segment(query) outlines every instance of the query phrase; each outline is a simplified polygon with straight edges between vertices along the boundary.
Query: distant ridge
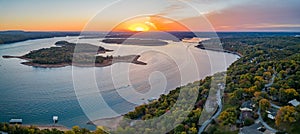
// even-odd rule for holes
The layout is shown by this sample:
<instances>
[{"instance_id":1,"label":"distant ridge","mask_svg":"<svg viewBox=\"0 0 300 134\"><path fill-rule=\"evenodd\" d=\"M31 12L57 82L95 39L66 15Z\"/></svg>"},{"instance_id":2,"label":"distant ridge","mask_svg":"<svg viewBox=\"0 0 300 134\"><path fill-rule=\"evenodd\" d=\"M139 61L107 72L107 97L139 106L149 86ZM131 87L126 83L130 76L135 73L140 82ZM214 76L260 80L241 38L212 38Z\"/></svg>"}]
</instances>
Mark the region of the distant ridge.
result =
<instances>
[{"instance_id":1,"label":"distant ridge","mask_svg":"<svg viewBox=\"0 0 300 134\"><path fill-rule=\"evenodd\" d=\"M93 38L97 37L106 38L128 38L136 34L137 33L131 32L96 32L90 31L79 32L81 31L73 32L51 31L30 31L14 30L10 30L8 31L0 31L0 44L5 44L12 43L29 40L32 39L37 39L57 37L70 36L78 36L80 35L85 36L81 38ZM188 38L198 37L203 38L227 38L248 37L246 38L253 37L276 37L281 36L291 37L289 36L295 37L300 34L300 32L215 32L187 32L189 31L181 32L176 32L164 32L170 34L169 35L171 36L165 36L168 34L157 34L149 32L146 33L142 35L139 35L138 38L147 38L151 37L151 39L161 39L166 40L181 41L181 39ZM163 36L160 35L165 35Z\"/></svg>"},{"instance_id":2,"label":"distant ridge","mask_svg":"<svg viewBox=\"0 0 300 134\"><path fill-rule=\"evenodd\" d=\"M79 32L30 32L19 30L11 30L7 31L0 31L0 44L5 44L12 43L29 40L31 39L35 39L50 38L55 37L72 36L77 36L81 33Z\"/></svg>"}]
</instances>

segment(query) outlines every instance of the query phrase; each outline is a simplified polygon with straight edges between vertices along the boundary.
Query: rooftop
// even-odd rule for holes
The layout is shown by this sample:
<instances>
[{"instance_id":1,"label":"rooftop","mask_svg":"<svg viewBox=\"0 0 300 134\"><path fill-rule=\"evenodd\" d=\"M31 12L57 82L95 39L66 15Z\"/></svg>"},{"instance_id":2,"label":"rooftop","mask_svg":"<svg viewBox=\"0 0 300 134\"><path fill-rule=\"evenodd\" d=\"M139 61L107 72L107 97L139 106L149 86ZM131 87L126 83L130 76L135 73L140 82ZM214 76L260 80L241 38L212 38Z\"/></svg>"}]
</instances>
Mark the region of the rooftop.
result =
<instances>
[{"instance_id":1,"label":"rooftop","mask_svg":"<svg viewBox=\"0 0 300 134\"><path fill-rule=\"evenodd\" d=\"M300 104L299 100L298 102L297 99L294 99L288 102L288 103L296 107L296 106L300 105Z\"/></svg>"},{"instance_id":2,"label":"rooftop","mask_svg":"<svg viewBox=\"0 0 300 134\"><path fill-rule=\"evenodd\" d=\"M21 124L22 123L22 119L10 119L9 123L13 124L16 123L20 123Z\"/></svg>"},{"instance_id":3,"label":"rooftop","mask_svg":"<svg viewBox=\"0 0 300 134\"><path fill-rule=\"evenodd\" d=\"M252 111L253 105L252 101L248 100L250 101L247 101L243 102L243 103L240 108L241 111Z\"/></svg>"}]
</instances>

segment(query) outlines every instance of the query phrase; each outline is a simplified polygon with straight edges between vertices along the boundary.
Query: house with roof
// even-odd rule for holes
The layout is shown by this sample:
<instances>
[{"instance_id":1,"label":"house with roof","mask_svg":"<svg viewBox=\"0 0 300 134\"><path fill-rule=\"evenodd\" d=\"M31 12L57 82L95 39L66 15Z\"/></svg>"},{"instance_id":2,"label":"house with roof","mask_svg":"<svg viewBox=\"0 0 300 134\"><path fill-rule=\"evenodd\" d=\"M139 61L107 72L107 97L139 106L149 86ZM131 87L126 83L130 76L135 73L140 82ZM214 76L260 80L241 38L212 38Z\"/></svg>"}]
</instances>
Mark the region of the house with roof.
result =
<instances>
[{"instance_id":1,"label":"house with roof","mask_svg":"<svg viewBox=\"0 0 300 134\"><path fill-rule=\"evenodd\" d=\"M22 119L10 119L9 124L22 124Z\"/></svg>"},{"instance_id":2,"label":"house with roof","mask_svg":"<svg viewBox=\"0 0 300 134\"><path fill-rule=\"evenodd\" d=\"M238 119L236 120L236 124L241 127L244 125L246 119L249 119L254 120L253 117L253 109L255 106L255 104L250 100L248 101L243 102L240 108L238 108L242 111L241 112Z\"/></svg>"},{"instance_id":3,"label":"house with roof","mask_svg":"<svg viewBox=\"0 0 300 134\"><path fill-rule=\"evenodd\" d=\"M271 109L266 110L267 115L268 113L267 117L270 119L275 120L275 118L277 114L278 109L274 108L269 108Z\"/></svg>"},{"instance_id":4,"label":"house with roof","mask_svg":"<svg viewBox=\"0 0 300 134\"><path fill-rule=\"evenodd\" d=\"M240 108L240 109L242 112L245 111L251 111L252 113L254 106L255 108L255 104L250 100L243 102Z\"/></svg>"},{"instance_id":5,"label":"house with roof","mask_svg":"<svg viewBox=\"0 0 300 134\"><path fill-rule=\"evenodd\" d=\"M300 102L296 99L294 99L288 102L288 103L294 106L295 107L299 105L300 105Z\"/></svg>"}]
</instances>

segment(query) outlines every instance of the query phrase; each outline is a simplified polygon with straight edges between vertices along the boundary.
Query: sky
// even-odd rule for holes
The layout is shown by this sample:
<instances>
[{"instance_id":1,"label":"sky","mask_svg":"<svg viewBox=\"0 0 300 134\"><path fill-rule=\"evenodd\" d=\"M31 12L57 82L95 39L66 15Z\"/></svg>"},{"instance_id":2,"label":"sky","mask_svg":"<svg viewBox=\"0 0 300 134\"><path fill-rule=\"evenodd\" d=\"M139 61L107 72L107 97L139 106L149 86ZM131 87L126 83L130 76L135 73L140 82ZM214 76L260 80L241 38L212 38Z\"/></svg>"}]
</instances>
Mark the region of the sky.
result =
<instances>
[{"instance_id":1,"label":"sky","mask_svg":"<svg viewBox=\"0 0 300 134\"><path fill-rule=\"evenodd\" d=\"M57 0L0 0L0 30L50 31L81 31L85 30L96 31L124 30L159 31L213 31L211 30L220 31L300 31L300 0L294 0L225 0L145 0Z\"/></svg>"}]
</instances>

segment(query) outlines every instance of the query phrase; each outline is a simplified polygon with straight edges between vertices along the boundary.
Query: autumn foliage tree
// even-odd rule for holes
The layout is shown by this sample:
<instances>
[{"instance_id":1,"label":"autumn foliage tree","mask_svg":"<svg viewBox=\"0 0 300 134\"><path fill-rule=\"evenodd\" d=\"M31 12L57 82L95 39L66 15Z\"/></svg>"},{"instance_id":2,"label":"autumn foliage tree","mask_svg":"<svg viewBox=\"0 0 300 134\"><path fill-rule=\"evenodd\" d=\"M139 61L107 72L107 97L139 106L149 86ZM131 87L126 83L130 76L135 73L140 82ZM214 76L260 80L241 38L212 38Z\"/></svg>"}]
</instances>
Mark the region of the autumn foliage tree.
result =
<instances>
[{"instance_id":1,"label":"autumn foliage tree","mask_svg":"<svg viewBox=\"0 0 300 134\"><path fill-rule=\"evenodd\" d=\"M235 108L229 108L227 109L220 114L219 118L218 118L222 125L234 124L237 118L237 112Z\"/></svg>"},{"instance_id":2,"label":"autumn foliage tree","mask_svg":"<svg viewBox=\"0 0 300 134\"><path fill-rule=\"evenodd\" d=\"M277 113L275 120L276 126L277 126L284 129L292 123L295 123L297 119L298 114L299 114L295 109L293 106L283 106L285 107L281 107Z\"/></svg>"},{"instance_id":3,"label":"autumn foliage tree","mask_svg":"<svg viewBox=\"0 0 300 134\"><path fill-rule=\"evenodd\" d=\"M270 102L266 99L261 99L259 102L259 107L260 107L262 111L268 110L271 106Z\"/></svg>"},{"instance_id":4,"label":"autumn foliage tree","mask_svg":"<svg viewBox=\"0 0 300 134\"><path fill-rule=\"evenodd\" d=\"M288 100L289 100L293 99L299 95L297 91L296 90L291 88L292 89L286 89L285 91L285 95Z\"/></svg>"}]
</instances>

